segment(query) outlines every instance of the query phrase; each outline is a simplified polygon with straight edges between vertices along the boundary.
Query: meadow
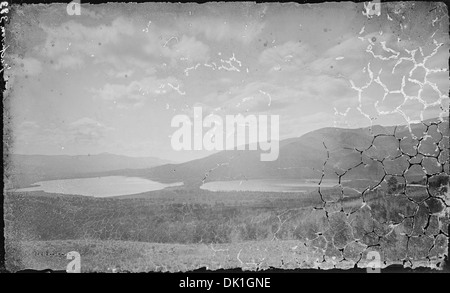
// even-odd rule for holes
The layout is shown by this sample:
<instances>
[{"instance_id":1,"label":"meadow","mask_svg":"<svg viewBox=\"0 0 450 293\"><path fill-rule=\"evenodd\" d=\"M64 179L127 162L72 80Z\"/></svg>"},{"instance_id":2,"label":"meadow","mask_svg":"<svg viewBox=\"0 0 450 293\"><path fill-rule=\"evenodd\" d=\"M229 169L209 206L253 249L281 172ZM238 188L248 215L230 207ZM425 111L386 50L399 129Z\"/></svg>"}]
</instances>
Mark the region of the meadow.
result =
<instances>
[{"instance_id":1,"label":"meadow","mask_svg":"<svg viewBox=\"0 0 450 293\"><path fill-rule=\"evenodd\" d=\"M267 259L273 257L266 249L291 251L285 247L302 247L301 255L296 256L296 266L341 265L345 263L361 261L365 252L372 247L376 247L387 262L402 263L406 260L419 261L442 258L445 253L449 221L446 194L434 187L431 197L422 187L411 187L405 195L399 187L393 195L384 190L369 191L362 196L355 194L347 194L336 188L321 189L307 193L245 192L214 192L198 189L173 188L122 197L100 198L71 195L50 194L42 192L5 193L5 232L8 267L14 270L47 263L31 253L36 250L54 249L63 252L73 246L85 255L95 254L88 270L103 269L105 264L116 263L133 270L132 261L142 264L141 270L154 269L168 265L166 260L171 259L176 267L193 269L196 265L218 268L226 263L235 267L239 249L256 243L261 257ZM207 258L201 251L206 248L210 254L214 246L221 247L233 261L221 262L217 253ZM161 265L150 266L147 250L153 251L156 246L160 252L149 259L161 259ZM198 254L204 255L198 258L203 261L193 260ZM99 261L110 256L111 261ZM246 255L253 255L256 251L249 251Z\"/></svg>"}]
</instances>

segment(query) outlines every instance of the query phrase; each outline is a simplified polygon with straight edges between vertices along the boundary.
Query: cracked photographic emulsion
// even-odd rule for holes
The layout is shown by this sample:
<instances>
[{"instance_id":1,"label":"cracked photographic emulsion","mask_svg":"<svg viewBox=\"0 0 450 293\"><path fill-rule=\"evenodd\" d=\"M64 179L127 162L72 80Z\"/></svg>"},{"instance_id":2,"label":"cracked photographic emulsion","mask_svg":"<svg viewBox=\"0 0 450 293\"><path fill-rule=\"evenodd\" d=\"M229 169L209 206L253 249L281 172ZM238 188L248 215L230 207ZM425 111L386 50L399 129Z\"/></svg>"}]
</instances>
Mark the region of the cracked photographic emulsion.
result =
<instances>
[{"instance_id":1,"label":"cracked photographic emulsion","mask_svg":"<svg viewBox=\"0 0 450 293\"><path fill-rule=\"evenodd\" d=\"M184 272L204 268L208 270L233 269L256 271L271 269L382 269L394 265L441 270L448 254L449 232L449 27L448 6L438 2L373 2L353 3L184 3L31 4L9 5L5 29L3 73L6 85L4 96L4 208L6 267L9 271L52 269L74 272Z\"/></svg>"}]
</instances>

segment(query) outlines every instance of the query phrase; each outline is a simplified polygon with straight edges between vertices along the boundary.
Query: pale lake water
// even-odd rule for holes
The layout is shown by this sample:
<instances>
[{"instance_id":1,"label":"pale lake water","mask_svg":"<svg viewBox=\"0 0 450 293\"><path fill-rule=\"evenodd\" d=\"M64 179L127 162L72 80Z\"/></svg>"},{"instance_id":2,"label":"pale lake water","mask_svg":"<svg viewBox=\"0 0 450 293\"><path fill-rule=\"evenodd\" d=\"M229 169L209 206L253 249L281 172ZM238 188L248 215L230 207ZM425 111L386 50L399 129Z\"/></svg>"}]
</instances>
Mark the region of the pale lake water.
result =
<instances>
[{"instance_id":1,"label":"pale lake water","mask_svg":"<svg viewBox=\"0 0 450 293\"><path fill-rule=\"evenodd\" d=\"M306 192L318 187L319 180L308 180L286 179L253 179L249 180L218 181L207 182L199 188L211 191L255 191L278 192ZM336 180L332 181L328 181L324 180L320 186L323 188L332 187L336 186Z\"/></svg>"},{"instance_id":2,"label":"pale lake water","mask_svg":"<svg viewBox=\"0 0 450 293\"><path fill-rule=\"evenodd\" d=\"M134 194L163 189L167 187L184 185L181 183L166 184L142 178L121 176L104 176L106 177L84 178L57 180L43 181L34 183L35 186L26 188L16 189L15 192L38 191L42 191L50 193L70 194L75 195L81 195L97 197L108 197Z\"/></svg>"}]
</instances>

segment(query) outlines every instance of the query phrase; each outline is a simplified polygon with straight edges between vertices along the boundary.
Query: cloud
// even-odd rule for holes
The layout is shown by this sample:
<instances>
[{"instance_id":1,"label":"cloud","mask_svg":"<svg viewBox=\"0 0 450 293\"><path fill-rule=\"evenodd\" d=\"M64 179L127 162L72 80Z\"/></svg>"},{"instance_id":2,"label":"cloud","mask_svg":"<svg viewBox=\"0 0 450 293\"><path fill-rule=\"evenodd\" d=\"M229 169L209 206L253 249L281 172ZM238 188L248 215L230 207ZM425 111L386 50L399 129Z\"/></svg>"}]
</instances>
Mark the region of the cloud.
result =
<instances>
[{"instance_id":1,"label":"cloud","mask_svg":"<svg viewBox=\"0 0 450 293\"><path fill-rule=\"evenodd\" d=\"M281 45L276 46L266 49L260 54L259 58L259 62L266 66L270 66L272 71L279 71L281 70L286 71L295 70L303 67L315 59L315 55L310 47L301 43L292 41L289 41Z\"/></svg>"},{"instance_id":2,"label":"cloud","mask_svg":"<svg viewBox=\"0 0 450 293\"><path fill-rule=\"evenodd\" d=\"M255 81L242 86L231 87L228 91L219 94L215 93L210 94L203 97L203 102L207 104L212 108L216 110L213 112L225 115L227 114L248 113L259 113L270 112L288 107L295 101L299 101L302 91L294 87L288 87L269 82Z\"/></svg>"},{"instance_id":3,"label":"cloud","mask_svg":"<svg viewBox=\"0 0 450 293\"><path fill-rule=\"evenodd\" d=\"M69 124L67 128L66 143L85 144L94 144L105 138L107 131L113 130L114 128L108 127L94 119L86 117L83 117Z\"/></svg>"},{"instance_id":4,"label":"cloud","mask_svg":"<svg viewBox=\"0 0 450 293\"><path fill-rule=\"evenodd\" d=\"M205 44L195 39L195 37L190 37L183 35L181 39L174 44L170 46L157 47L151 46L152 47L147 46L147 52L154 54L158 53L158 51L164 56L170 58L171 65L176 65L179 60L183 60L187 61L191 63L196 62L206 62L209 58L209 47Z\"/></svg>"},{"instance_id":5,"label":"cloud","mask_svg":"<svg viewBox=\"0 0 450 293\"><path fill-rule=\"evenodd\" d=\"M356 92L351 89L349 81L345 79L323 74L320 75L310 75L302 77L301 87L305 90L305 94L309 97L311 97L317 100L327 101L334 100L347 97L352 95Z\"/></svg>"},{"instance_id":6,"label":"cloud","mask_svg":"<svg viewBox=\"0 0 450 293\"><path fill-rule=\"evenodd\" d=\"M15 54L11 54L6 57L7 61L6 62L11 68L5 70L12 76L35 76L39 75L42 71L42 63L38 59L31 57L26 57L22 58Z\"/></svg>"},{"instance_id":7,"label":"cloud","mask_svg":"<svg viewBox=\"0 0 450 293\"><path fill-rule=\"evenodd\" d=\"M188 28L194 35L202 35L208 39L217 42L236 40L244 44L250 43L260 35L265 26L264 22L251 21L243 22L235 19L231 22L222 17L200 17L193 20L191 19L183 19L178 24L178 29L184 31Z\"/></svg>"},{"instance_id":8,"label":"cloud","mask_svg":"<svg viewBox=\"0 0 450 293\"><path fill-rule=\"evenodd\" d=\"M124 35L132 35L135 33L136 29L130 21L122 17L118 17L108 25L103 24L95 26L86 26L78 22L71 20L58 26L49 26L42 24L41 27L47 36L42 53L48 56L57 55L63 53L67 53L69 45L69 49L83 52L87 54L99 48L98 43L105 44L113 43L117 44L121 42Z\"/></svg>"},{"instance_id":9,"label":"cloud","mask_svg":"<svg viewBox=\"0 0 450 293\"><path fill-rule=\"evenodd\" d=\"M41 128L37 122L27 120L22 122L12 129L13 131L13 135L16 139L22 141L26 141L28 137L29 138L35 135Z\"/></svg>"},{"instance_id":10,"label":"cloud","mask_svg":"<svg viewBox=\"0 0 450 293\"><path fill-rule=\"evenodd\" d=\"M54 70L73 68L90 63L98 64L103 63L112 65L117 71L129 70L133 68L139 68L144 69L161 62L161 57L167 58L170 65L174 66L180 63L206 62L209 57L209 47L194 36L190 36L171 29L153 25L148 29L143 31L133 20L122 17L118 17L108 25L103 24L88 26L73 20L64 23L57 27L45 25L40 26L47 35L45 42L39 49L41 55L52 60Z\"/></svg>"},{"instance_id":11,"label":"cloud","mask_svg":"<svg viewBox=\"0 0 450 293\"><path fill-rule=\"evenodd\" d=\"M57 46L61 43L55 43L73 39L74 43L72 45L85 50L90 48L83 48L82 45L84 45L90 41L95 40L96 42L111 43L117 43L121 41L121 35L129 35L133 34L135 30L131 22L122 17L118 17L109 25L86 26L73 20L64 23L57 27L52 26L42 25L42 28L48 35L45 45L45 51L50 54L53 53L59 53L64 52L66 48L63 46Z\"/></svg>"},{"instance_id":12,"label":"cloud","mask_svg":"<svg viewBox=\"0 0 450 293\"><path fill-rule=\"evenodd\" d=\"M91 146L97 146L105 144L107 141L108 132L113 131L114 129L94 119L87 117L83 117L68 124L51 124L43 127L38 123L34 121L25 121L21 123L13 129L14 145L15 152L20 152L29 148L31 152L38 149L53 149L63 147L74 147L72 148Z\"/></svg>"},{"instance_id":13,"label":"cloud","mask_svg":"<svg viewBox=\"0 0 450 293\"><path fill-rule=\"evenodd\" d=\"M70 146L75 147L79 146L96 145L94 146L101 145L107 138L107 133L114 130L114 128L108 126L94 119L87 117L83 117L68 124L56 125L50 125L38 134L45 138L45 143L55 145L67 147Z\"/></svg>"},{"instance_id":14,"label":"cloud","mask_svg":"<svg viewBox=\"0 0 450 293\"><path fill-rule=\"evenodd\" d=\"M121 70L121 71L113 69L109 69L105 71L106 74L111 77L117 78L130 77L134 74L135 70L130 69L128 70Z\"/></svg>"},{"instance_id":15,"label":"cloud","mask_svg":"<svg viewBox=\"0 0 450 293\"><path fill-rule=\"evenodd\" d=\"M355 80L366 80L367 74L360 71L371 62L372 67L379 66L384 62L391 63L393 67L397 59L393 57L406 52L400 48L394 35L389 33L382 33L375 32L370 34L360 35L348 34L343 37L343 41L328 49L318 58L312 62L310 67L313 71L333 75L340 75L346 78ZM385 61L375 58L368 50L372 51L374 55L380 56L388 59Z\"/></svg>"},{"instance_id":16,"label":"cloud","mask_svg":"<svg viewBox=\"0 0 450 293\"><path fill-rule=\"evenodd\" d=\"M97 98L106 101L112 101L117 107L125 109L133 107L142 106L147 99L174 92L178 94L185 94L180 88L182 85L175 77L169 77L160 79L153 77L148 77L137 81L133 81L127 84L115 84L107 83L100 89L93 89L94 98Z\"/></svg>"},{"instance_id":17,"label":"cloud","mask_svg":"<svg viewBox=\"0 0 450 293\"><path fill-rule=\"evenodd\" d=\"M81 6L80 12L80 16L87 16L94 19L100 19L104 17L105 17L106 11L107 10L95 9L98 8L94 5L89 4L81 3L80 8ZM93 9L89 9L86 7L89 7Z\"/></svg>"},{"instance_id":18,"label":"cloud","mask_svg":"<svg viewBox=\"0 0 450 293\"><path fill-rule=\"evenodd\" d=\"M56 70L68 68L80 68L85 63L83 59L79 56L64 55L57 59L57 61L53 63L52 67Z\"/></svg>"},{"instance_id":19,"label":"cloud","mask_svg":"<svg viewBox=\"0 0 450 293\"><path fill-rule=\"evenodd\" d=\"M41 127L35 121L31 121L28 120L24 121L18 126L21 129L27 130L30 129L38 129Z\"/></svg>"},{"instance_id":20,"label":"cloud","mask_svg":"<svg viewBox=\"0 0 450 293\"><path fill-rule=\"evenodd\" d=\"M377 78L390 91L400 90L403 78L405 78L405 85L403 89L407 95L418 96L420 87L409 81L410 73L414 73L410 77L415 78L416 74L423 83L425 70L419 66L416 71L412 72L414 65L412 58L413 50L415 51L415 57L418 64L438 46L431 44L426 45L428 51L422 55L422 48L417 41L400 41L391 33L381 33L376 32L358 36L347 36L345 41L327 50L322 57L312 62L310 67L313 72L327 76L342 77L343 81L352 80L356 87L361 87L370 82L369 68L373 75L373 83L362 91L361 110L372 117L380 117L374 103L378 102L378 109L382 111L392 111L406 99L400 94L387 94L384 100L385 89L377 83ZM311 81L310 84L322 84L323 88L317 87L323 94L327 92L340 98L332 100L332 105L339 111L344 111L348 108L356 109L359 105L357 90L349 91L345 89L345 82L340 85L333 82L329 84L324 82L320 83ZM444 44L426 63L426 67L431 67L441 70L448 70L448 47ZM448 71L430 73L428 81L435 83L442 93L448 93ZM424 109L419 100L410 100L400 108L406 115L420 119L420 114ZM425 100L436 101L439 97L436 92L426 85L422 93ZM428 113L437 113L439 108L433 109L429 108ZM363 118L363 113L355 112Z\"/></svg>"},{"instance_id":21,"label":"cloud","mask_svg":"<svg viewBox=\"0 0 450 293\"><path fill-rule=\"evenodd\" d=\"M315 74L310 71L300 71L294 75L288 73L262 81L254 81L244 85L231 87L226 91L211 93L203 97L202 101L211 107L225 114L242 113L276 113L284 110L288 110L284 115L299 115L299 113L304 113L302 109L318 109L332 112L335 105L341 100L351 99L357 101L357 93L352 89L348 80L324 74ZM293 109L301 109L297 111L293 111Z\"/></svg>"},{"instance_id":22,"label":"cloud","mask_svg":"<svg viewBox=\"0 0 450 293\"><path fill-rule=\"evenodd\" d=\"M71 20L58 26L50 26L43 24L41 26L42 30L47 34L45 42L39 48L40 55L52 60L52 67L56 70L68 68L75 68L85 64L87 58L96 57L96 62L108 61L101 57L107 53L106 48L107 45L120 45L125 36L132 36L136 30L131 22L122 17L118 17L109 25L104 24L93 26L87 26L79 22Z\"/></svg>"}]
</instances>

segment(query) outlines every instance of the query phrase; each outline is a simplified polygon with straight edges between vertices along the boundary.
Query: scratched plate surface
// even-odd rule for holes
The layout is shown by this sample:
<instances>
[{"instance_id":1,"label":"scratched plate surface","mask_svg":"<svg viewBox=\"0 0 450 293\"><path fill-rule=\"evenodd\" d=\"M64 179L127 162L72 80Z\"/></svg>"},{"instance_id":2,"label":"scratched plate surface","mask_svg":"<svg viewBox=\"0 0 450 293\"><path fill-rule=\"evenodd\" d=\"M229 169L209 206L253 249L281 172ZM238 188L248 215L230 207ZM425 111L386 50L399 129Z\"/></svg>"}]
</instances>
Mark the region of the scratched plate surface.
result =
<instances>
[{"instance_id":1,"label":"scratched plate surface","mask_svg":"<svg viewBox=\"0 0 450 293\"><path fill-rule=\"evenodd\" d=\"M440 270L447 255L449 236L449 59L448 10L444 4L420 2L349 3L293 4L210 3L202 4L68 4L16 5L8 7L8 23L5 29L3 74L7 84L4 102L4 126L5 172L4 209L6 264L8 270L43 269L91 272L189 271L204 267L210 270L238 268L246 270L280 269L383 268L394 264Z\"/></svg>"}]
</instances>

